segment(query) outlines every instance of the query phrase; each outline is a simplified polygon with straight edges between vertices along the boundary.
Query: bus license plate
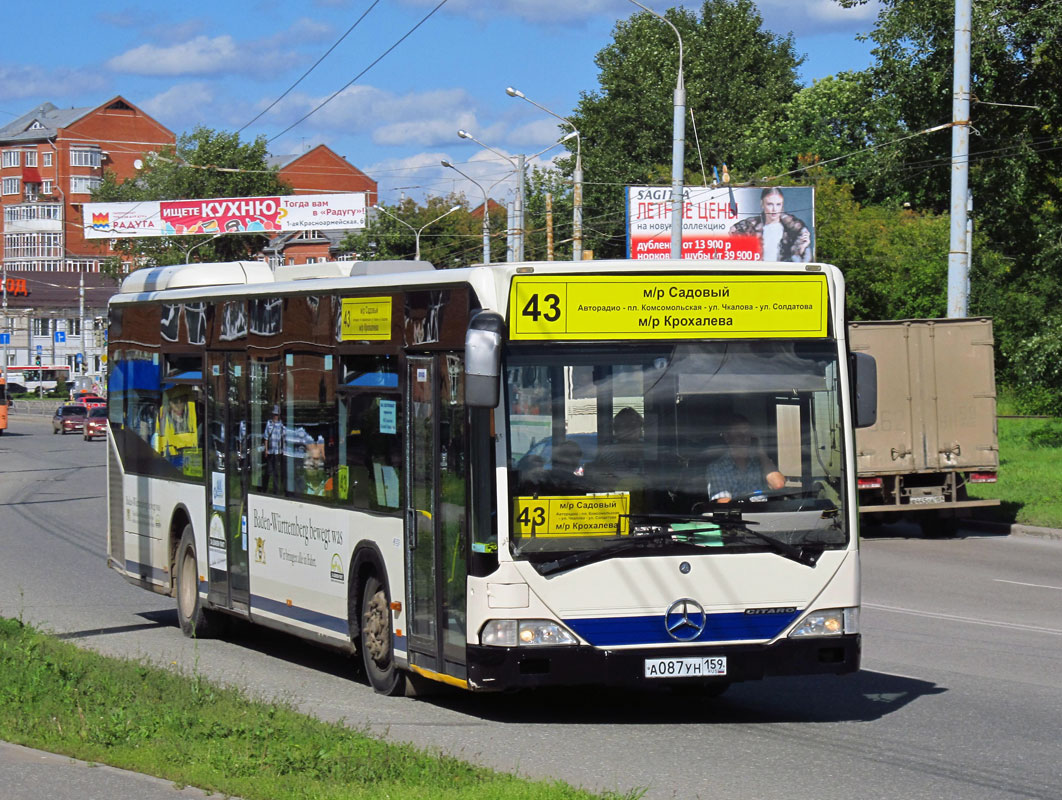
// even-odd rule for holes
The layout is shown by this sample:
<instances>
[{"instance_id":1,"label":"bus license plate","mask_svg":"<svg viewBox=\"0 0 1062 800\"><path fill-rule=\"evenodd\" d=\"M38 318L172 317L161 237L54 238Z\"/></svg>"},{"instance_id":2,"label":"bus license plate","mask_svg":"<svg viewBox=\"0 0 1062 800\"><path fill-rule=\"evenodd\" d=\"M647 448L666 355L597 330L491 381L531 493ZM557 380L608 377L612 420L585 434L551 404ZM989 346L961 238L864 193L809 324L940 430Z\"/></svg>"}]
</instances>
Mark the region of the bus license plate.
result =
<instances>
[{"instance_id":1,"label":"bus license plate","mask_svg":"<svg viewBox=\"0 0 1062 800\"><path fill-rule=\"evenodd\" d=\"M723 676L727 675L727 660L725 656L715 656L713 657L656 658L645 659L644 666L644 673L646 678L671 678Z\"/></svg>"}]
</instances>

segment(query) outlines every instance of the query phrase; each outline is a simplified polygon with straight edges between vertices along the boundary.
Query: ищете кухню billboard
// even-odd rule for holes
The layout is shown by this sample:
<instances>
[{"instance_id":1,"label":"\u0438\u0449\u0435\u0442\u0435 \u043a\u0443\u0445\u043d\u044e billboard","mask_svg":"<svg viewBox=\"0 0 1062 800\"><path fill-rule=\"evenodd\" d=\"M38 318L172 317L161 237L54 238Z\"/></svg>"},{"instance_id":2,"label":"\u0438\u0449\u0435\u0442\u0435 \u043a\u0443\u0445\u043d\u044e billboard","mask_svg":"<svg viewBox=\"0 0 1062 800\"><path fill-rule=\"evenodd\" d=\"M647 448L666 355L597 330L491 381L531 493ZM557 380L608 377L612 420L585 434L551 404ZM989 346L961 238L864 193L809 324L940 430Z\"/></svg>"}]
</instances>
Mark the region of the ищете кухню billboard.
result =
<instances>
[{"instance_id":1,"label":"\u0438\u0449\u0435\u0442\u0435 \u043a\u0443\u0445\u043d\u044e billboard","mask_svg":"<svg viewBox=\"0 0 1062 800\"><path fill-rule=\"evenodd\" d=\"M806 262L814 260L814 189L810 187L688 187L684 187L682 257L688 259ZM671 259L671 187L628 186L626 207L628 258L638 260Z\"/></svg>"},{"instance_id":2,"label":"\u0438\u0449\u0435\u0442\u0435 \u043a\u0443\u0445\u043d\u044e billboard","mask_svg":"<svg viewBox=\"0 0 1062 800\"><path fill-rule=\"evenodd\" d=\"M339 230L364 228L366 223L366 192L316 195L295 195L241 198L217 198L190 200L126 202L112 203L84 203L83 210L85 237L91 239L233 233L258 233L269 234L299 230Z\"/></svg>"}]
</instances>

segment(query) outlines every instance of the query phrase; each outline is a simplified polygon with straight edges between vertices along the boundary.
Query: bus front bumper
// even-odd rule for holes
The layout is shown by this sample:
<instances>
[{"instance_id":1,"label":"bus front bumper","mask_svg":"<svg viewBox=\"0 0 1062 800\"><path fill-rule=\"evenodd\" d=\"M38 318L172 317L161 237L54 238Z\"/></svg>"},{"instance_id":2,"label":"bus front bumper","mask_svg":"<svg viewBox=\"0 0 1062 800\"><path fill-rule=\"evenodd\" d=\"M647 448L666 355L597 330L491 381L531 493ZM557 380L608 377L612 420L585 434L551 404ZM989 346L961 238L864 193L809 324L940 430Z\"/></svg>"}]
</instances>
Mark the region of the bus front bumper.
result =
<instances>
[{"instance_id":1,"label":"bus front bumper","mask_svg":"<svg viewBox=\"0 0 1062 800\"><path fill-rule=\"evenodd\" d=\"M841 674L857 671L860 665L861 637L856 634L825 638L784 639L768 645L719 645L677 648L602 649L587 646L502 648L471 645L467 647L469 684L473 689L483 691L501 691L536 687L585 685L650 687L670 684L729 683L788 675ZM647 659L705 657L724 656L727 660L726 676L704 678L649 678L645 676Z\"/></svg>"}]
</instances>

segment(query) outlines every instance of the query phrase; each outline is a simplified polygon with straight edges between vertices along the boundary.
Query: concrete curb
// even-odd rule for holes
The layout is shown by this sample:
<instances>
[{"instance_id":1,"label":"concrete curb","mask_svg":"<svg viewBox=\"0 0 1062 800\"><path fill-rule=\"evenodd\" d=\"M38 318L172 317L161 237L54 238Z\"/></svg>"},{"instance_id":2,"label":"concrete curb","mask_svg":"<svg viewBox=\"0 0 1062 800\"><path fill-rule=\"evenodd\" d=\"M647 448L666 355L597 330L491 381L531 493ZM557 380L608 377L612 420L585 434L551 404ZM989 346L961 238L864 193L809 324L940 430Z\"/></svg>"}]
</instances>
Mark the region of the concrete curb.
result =
<instances>
[{"instance_id":1,"label":"concrete curb","mask_svg":"<svg viewBox=\"0 0 1062 800\"><path fill-rule=\"evenodd\" d=\"M1051 528L1027 525L1016 523L1008 523L978 520L962 520L963 526L987 532L1001 535L1022 536L1056 540L1062 540L1062 530Z\"/></svg>"},{"instance_id":2,"label":"concrete curb","mask_svg":"<svg viewBox=\"0 0 1062 800\"><path fill-rule=\"evenodd\" d=\"M181 787L170 781L147 775L104 765L88 763L73 758L0 741L0 778L4 786L4 796L24 800L112 800L119 797L143 800L204 800L218 795L191 787Z\"/></svg>"}]
</instances>

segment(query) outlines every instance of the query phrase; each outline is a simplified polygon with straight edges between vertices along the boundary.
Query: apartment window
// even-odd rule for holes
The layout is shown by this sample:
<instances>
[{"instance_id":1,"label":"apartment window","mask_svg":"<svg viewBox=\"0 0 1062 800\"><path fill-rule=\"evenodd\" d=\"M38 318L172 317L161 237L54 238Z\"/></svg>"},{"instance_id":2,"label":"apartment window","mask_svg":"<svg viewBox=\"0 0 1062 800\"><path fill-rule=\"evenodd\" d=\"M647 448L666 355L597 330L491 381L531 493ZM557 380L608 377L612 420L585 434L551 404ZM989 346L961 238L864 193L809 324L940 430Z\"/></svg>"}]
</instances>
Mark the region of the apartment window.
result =
<instances>
[{"instance_id":1,"label":"apartment window","mask_svg":"<svg viewBox=\"0 0 1062 800\"><path fill-rule=\"evenodd\" d=\"M16 167L20 166L20 150L5 150L2 154L2 167Z\"/></svg>"},{"instance_id":2,"label":"apartment window","mask_svg":"<svg viewBox=\"0 0 1062 800\"><path fill-rule=\"evenodd\" d=\"M66 321L66 330L68 337L76 337L81 335L81 319L69 318Z\"/></svg>"},{"instance_id":3,"label":"apartment window","mask_svg":"<svg viewBox=\"0 0 1062 800\"><path fill-rule=\"evenodd\" d=\"M43 167L51 167L53 164L53 153L49 152L42 153L43 163Z\"/></svg>"},{"instance_id":4,"label":"apartment window","mask_svg":"<svg viewBox=\"0 0 1062 800\"><path fill-rule=\"evenodd\" d=\"M8 178L6 177L2 179L2 193L5 195L16 195L20 194L20 178Z\"/></svg>"},{"instance_id":5,"label":"apartment window","mask_svg":"<svg viewBox=\"0 0 1062 800\"><path fill-rule=\"evenodd\" d=\"M99 187L102 181L99 177L81 176L72 176L70 186L71 193L78 194L89 194Z\"/></svg>"},{"instance_id":6,"label":"apartment window","mask_svg":"<svg viewBox=\"0 0 1062 800\"><path fill-rule=\"evenodd\" d=\"M29 150L24 152L25 158L25 167L38 167L38 155L36 150Z\"/></svg>"},{"instance_id":7,"label":"apartment window","mask_svg":"<svg viewBox=\"0 0 1062 800\"><path fill-rule=\"evenodd\" d=\"M50 258L57 258L63 256L62 233L15 233L4 235L4 260L17 259Z\"/></svg>"},{"instance_id":8,"label":"apartment window","mask_svg":"<svg viewBox=\"0 0 1062 800\"><path fill-rule=\"evenodd\" d=\"M51 335L51 319L47 318L35 318L32 320L33 326L33 336L42 337L47 337Z\"/></svg>"},{"instance_id":9,"label":"apartment window","mask_svg":"<svg viewBox=\"0 0 1062 800\"><path fill-rule=\"evenodd\" d=\"M70 149L70 165L74 166L100 168L101 164L101 152L97 149Z\"/></svg>"},{"instance_id":10,"label":"apartment window","mask_svg":"<svg viewBox=\"0 0 1062 800\"><path fill-rule=\"evenodd\" d=\"M50 180L43 180L42 185L42 193L46 195L50 195L53 190L53 182Z\"/></svg>"}]
</instances>

